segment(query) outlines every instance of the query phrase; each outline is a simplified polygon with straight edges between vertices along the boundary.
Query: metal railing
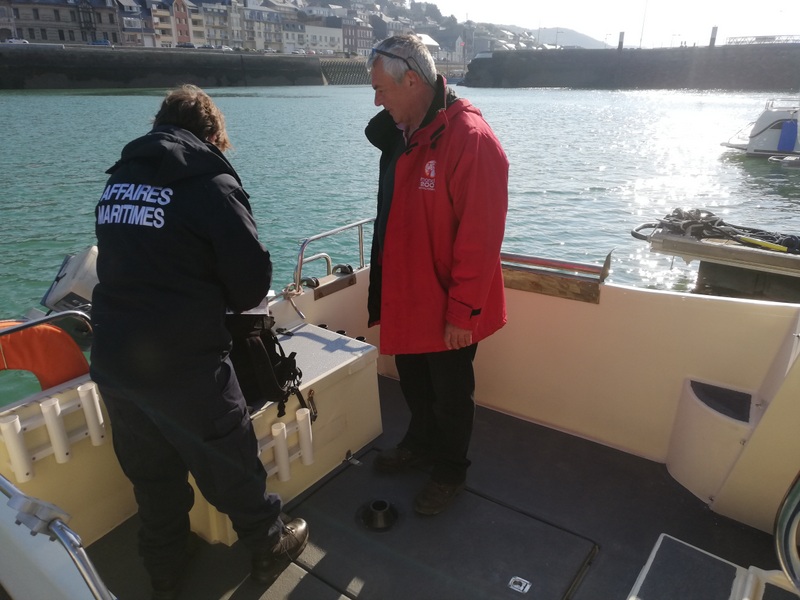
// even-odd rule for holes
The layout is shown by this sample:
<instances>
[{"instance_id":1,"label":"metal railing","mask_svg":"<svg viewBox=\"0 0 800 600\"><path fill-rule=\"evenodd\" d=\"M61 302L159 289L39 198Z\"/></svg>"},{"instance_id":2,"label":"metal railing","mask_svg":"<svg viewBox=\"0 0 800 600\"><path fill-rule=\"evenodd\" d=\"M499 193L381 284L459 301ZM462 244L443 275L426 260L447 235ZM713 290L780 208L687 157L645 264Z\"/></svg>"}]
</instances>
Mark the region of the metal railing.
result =
<instances>
[{"instance_id":1,"label":"metal railing","mask_svg":"<svg viewBox=\"0 0 800 600\"><path fill-rule=\"evenodd\" d=\"M0 474L0 491L8 500L8 506L17 512L16 523L30 530L31 535L44 534L62 545L87 585L94 598L98 600L116 600L116 596L109 591L87 554L78 535L64 523L70 517L58 507L23 493L6 478ZM14 551L6 547L5 551Z\"/></svg>"},{"instance_id":2,"label":"metal railing","mask_svg":"<svg viewBox=\"0 0 800 600\"><path fill-rule=\"evenodd\" d=\"M800 474L798 474L788 491L780 507L775 520L774 534L777 554L783 571L797 590L800 591L800 554L798 554L798 526L800 526Z\"/></svg>"},{"instance_id":3,"label":"metal railing","mask_svg":"<svg viewBox=\"0 0 800 600\"><path fill-rule=\"evenodd\" d=\"M571 272L585 274L593 276L597 278L599 283L603 282L610 272L611 253L608 254L602 266L592 264L558 260L511 253L501 253L501 260L505 262L530 266L546 269L550 271Z\"/></svg>"},{"instance_id":4,"label":"metal railing","mask_svg":"<svg viewBox=\"0 0 800 600\"><path fill-rule=\"evenodd\" d=\"M374 222L376 218L367 218L305 239L301 244L295 269L293 283L296 289L300 291L303 281L302 269L304 265L316 260L325 260L327 268L327 276L333 272L333 263L329 255L325 253L319 253L305 258L306 247L312 242L335 235L354 228L358 229L359 268L366 267L364 248L364 226ZM601 284L610 272L610 252L602 266L590 264L550 259L512 253L502 252L501 261L542 268L554 271L575 272L595 276Z\"/></svg>"},{"instance_id":5,"label":"metal railing","mask_svg":"<svg viewBox=\"0 0 800 600\"><path fill-rule=\"evenodd\" d=\"M301 244L295 269L293 283L297 290L301 290L302 280L302 270L304 265L315 260L325 260L327 267L327 276L333 272L333 264L329 255L324 253L319 253L307 258L305 256L305 251L310 243L325 238L329 237L354 228L358 230L359 269L366 266L364 250L364 225L374 222L375 218L366 218L338 228L333 229L305 239Z\"/></svg>"},{"instance_id":6,"label":"metal railing","mask_svg":"<svg viewBox=\"0 0 800 600\"><path fill-rule=\"evenodd\" d=\"M770 35L768 36L743 36L726 38L726 45L743 45L766 44L800 43L800 36L796 35Z\"/></svg>"},{"instance_id":7,"label":"metal railing","mask_svg":"<svg viewBox=\"0 0 800 600\"><path fill-rule=\"evenodd\" d=\"M50 324L61 329L71 337L81 351L86 352L90 347L93 335L90 317L88 313L75 309L60 311L55 311L41 317L31 318L27 320L21 319L12 319L19 324L3 328L0 324L0 337L45 324ZM85 305L80 308L90 309L90 305Z\"/></svg>"},{"instance_id":8,"label":"metal railing","mask_svg":"<svg viewBox=\"0 0 800 600\"><path fill-rule=\"evenodd\" d=\"M16 325L5 328L0 330L0 336L6 335L43 324L52 322L67 318L76 318L84 322L91 332L91 321L89 315L81 311L75 310L67 310L65 311L55 312L41 317L22 322Z\"/></svg>"}]
</instances>

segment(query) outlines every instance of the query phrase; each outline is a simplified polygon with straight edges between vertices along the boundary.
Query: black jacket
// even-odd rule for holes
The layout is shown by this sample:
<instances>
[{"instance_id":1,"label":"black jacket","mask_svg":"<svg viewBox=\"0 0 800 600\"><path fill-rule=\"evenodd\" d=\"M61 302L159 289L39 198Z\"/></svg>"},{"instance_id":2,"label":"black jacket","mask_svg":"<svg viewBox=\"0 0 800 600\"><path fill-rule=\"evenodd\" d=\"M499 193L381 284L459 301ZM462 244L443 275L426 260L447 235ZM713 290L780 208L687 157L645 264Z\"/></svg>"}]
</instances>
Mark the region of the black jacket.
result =
<instances>
[{"instance_id":1,"label":"black jacket","mask_svg":"<svg viewBox=\"0 0 800 600\"><path fill-rule=\"evenodd\" d=\"M95 212L98 247L97 273L99 280L92 297L93 344L91 373L100 384L125 386L176 381L193 372L217 368L230 350L230 338L223 322L226 309L241 311L256 306L268 293L272 270L269 252L259 242L247 195L234 168L216 147L179 128L164 125L125 146L120 160L107 172L111 174Z\"/></svg>"}]
</instances>

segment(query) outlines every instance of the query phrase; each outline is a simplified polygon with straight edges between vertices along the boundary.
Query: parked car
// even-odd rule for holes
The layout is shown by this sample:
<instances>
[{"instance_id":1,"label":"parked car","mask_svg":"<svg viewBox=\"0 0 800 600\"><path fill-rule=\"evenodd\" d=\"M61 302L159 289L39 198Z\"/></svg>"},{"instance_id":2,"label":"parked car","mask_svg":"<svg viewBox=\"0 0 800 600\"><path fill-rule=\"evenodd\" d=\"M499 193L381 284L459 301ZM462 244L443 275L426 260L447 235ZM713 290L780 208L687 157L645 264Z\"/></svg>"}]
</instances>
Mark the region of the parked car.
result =
<instances>
[{"instance_id":1,"label":"parked car","mask_svg":"<svg viewBox=\"0 0 800 600\"><path fill-rule=\"evenodd\" d=\"M98 46L105 46L109 47L112 46L111 42L107 39L96 39L98 40L93 40L89 42L89 45Z\"/></svg>"},{"instance_id":2,"label":"parked car","mask_svg":"<svg viewBox=\"0 0 800 600\"><path fill-rule=\"evenodd\" d=\"M233 51L233 48L229 47L231 46L224 45L220 45L216 48L224 52L229 52Z\"/></svg>"},{"instance_id":3,"label":"parked car","mask_svg":"<svg viewBox=\"0 0 800 600\"><path fill-rule=\"evenodd\" d=\"M195 44L191 42L182 42L176 44L176 48L189 48L193 49L197 47L196 46Z\"/></svg>"},{"instance_id":4,"label":"parked car","mask_svg":"<svg viewBox=\"0 0 800 600\"><path fill-rule=\"evenodd\" d=\"M214 49L215 47L214 45L210 44L204 44L199 47L201 49Z\"/></svg>"},{"instance_id":5,"label":"parked car","mask_svg":"<svg viewBox=\"0 0 800 600\"><path fill-rule=\"evenodd\" d=\"M264 48L263 51L263 53L277 53L277 51L275 49L271 48Z\"/></svg>"},{"instance_id":6,"label":"parked car","mask_svg":"<svg viewBox=\"0 0 800 600\"><path fill-rule=\"evenodd\" d=\"M8 38L10 39L6 39L4 43L13 44L29 44L28 40L24 39L14 38Z\"/></svg>"}]
</instances>

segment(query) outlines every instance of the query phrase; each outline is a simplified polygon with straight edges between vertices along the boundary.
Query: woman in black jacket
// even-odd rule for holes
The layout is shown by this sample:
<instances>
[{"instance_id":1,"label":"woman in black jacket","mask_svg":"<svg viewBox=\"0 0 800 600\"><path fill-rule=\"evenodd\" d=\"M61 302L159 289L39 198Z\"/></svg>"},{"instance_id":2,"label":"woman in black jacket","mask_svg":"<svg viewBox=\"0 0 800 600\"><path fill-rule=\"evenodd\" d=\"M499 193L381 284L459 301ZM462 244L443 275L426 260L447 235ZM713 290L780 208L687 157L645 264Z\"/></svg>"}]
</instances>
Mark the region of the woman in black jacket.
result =
<instances>
[{"instance_id":1,"label":"woman in black jacket","mask_svg":"<svg viewBox=\"0 0 800 600\"><path fill-rule=\"evenodd\" d=\"M243 311L259 305L269 290L272 269L269 252L260 244L247 195L236 172L222 153L230 147L223 116L208 95L195 86L185 85L166 95L150 132L126 145L118 162L107 172L111 175L96 208L97 262L98 284L93 293L92 317L94 333L90 374L99 387L111 420L115 452L126 476L132 481L142 523L138 548L151 578L155 599L176 598L188 559L189 511L193 503L193 490L187 480L190 471L205 499L229 517L240 539L253 553L252 578L269 584L304 548L309 532L301 518L285 524L280 520L281 499L266 492L266 472L258 457L257 442L237 379L229 359L231 340L224 323L226 310Z\"/></svg>"}]
</instances>

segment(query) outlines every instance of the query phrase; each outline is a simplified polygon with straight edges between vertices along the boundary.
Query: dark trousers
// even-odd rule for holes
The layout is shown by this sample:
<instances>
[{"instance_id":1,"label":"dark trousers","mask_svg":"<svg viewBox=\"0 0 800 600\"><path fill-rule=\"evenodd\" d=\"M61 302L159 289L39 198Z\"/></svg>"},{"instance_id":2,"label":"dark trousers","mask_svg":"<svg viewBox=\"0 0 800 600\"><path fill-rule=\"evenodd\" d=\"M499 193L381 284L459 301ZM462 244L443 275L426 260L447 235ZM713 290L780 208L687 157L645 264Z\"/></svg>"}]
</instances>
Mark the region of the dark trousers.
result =
<instances>
[{"instance_id":1,"label":"dark trousers","mask_svg":"<svg viewBox=\"0 0 800 600\"><path fill-rule=\"evenodd\" d=\"M123 471L133 484L141 522L138 549L152 578L170 576L184 559L189 532L189 512L195 498L187 476L191 472L203 496L220 511L228 515L241 541L252 550L260 548L279 534L281 501L277 494L266 494L266 472L258 457L257 442L241 391L230 363L226 360L215 373L193 375L175 383L141 389L122 389L106 385L99 386L112 425L114 449Z\"/></svg>"},{"instance_id":2,"label":"dark trousers","mask_svg":"<svg viewBox=\"0 0 800 600\"><path fill-rule=\"evenodd\" d=\"M465 481L467 468L472 463L466 458L472 432L475 408L474 399L475 380L473 366L477 343L462 349L431 353L402 355L395 357L401 388L411 413L411 417L407 433L399 445L421 454L428 454L433 460L432 479L442 483L459 483Z\"/></svg>"}]
</instances>

